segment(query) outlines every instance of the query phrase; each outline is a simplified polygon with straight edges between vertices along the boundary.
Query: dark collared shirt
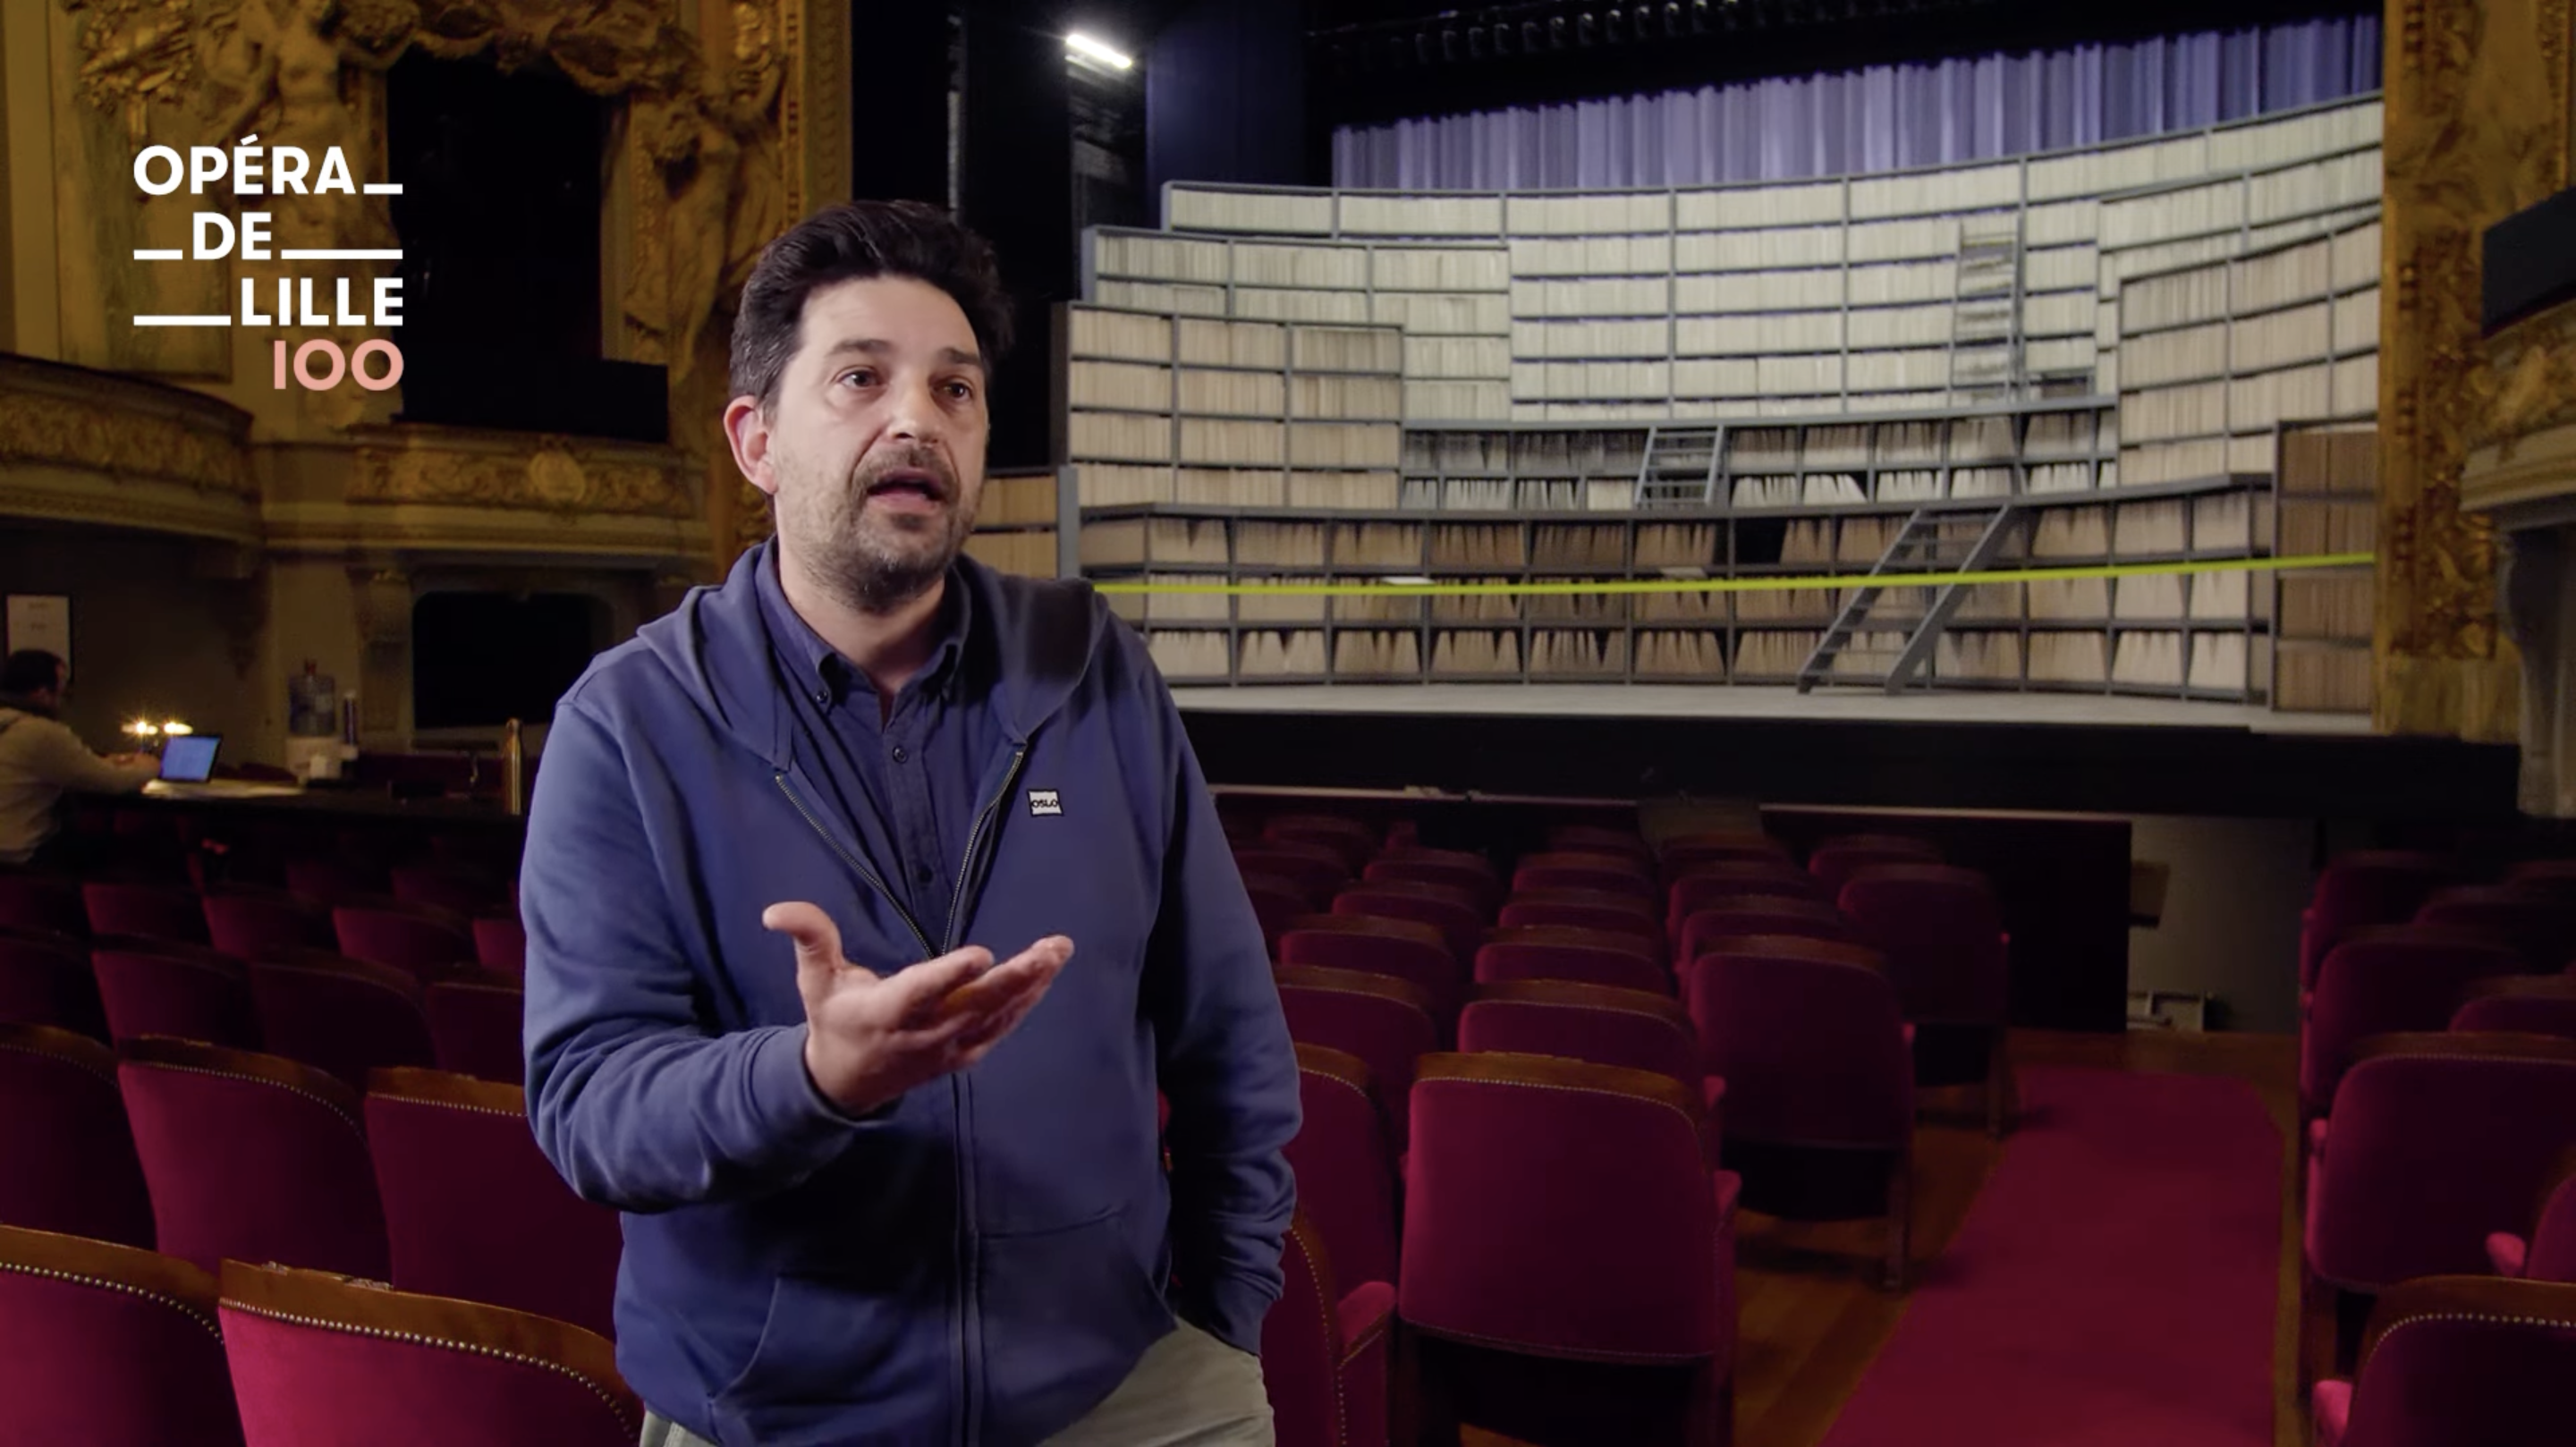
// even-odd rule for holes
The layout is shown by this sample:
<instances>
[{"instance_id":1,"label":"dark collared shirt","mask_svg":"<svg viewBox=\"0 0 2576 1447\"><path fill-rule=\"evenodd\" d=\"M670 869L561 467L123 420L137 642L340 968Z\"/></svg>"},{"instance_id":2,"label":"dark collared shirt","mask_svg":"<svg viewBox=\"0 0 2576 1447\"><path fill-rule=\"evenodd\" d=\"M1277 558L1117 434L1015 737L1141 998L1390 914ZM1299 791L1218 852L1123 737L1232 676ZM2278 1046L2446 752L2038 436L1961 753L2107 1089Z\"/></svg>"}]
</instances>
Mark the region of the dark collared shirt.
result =
<instances>
[{"instance_id":1,"label":"dark collared shirt","mask_svg":"<svg viewBox=\"0 0 2576 1447\"><path fill-rule=\"evenodd\" d=\"M837 652L792 609L777 576L778 556L775 548L757 574L758 595L783 679L789 682L798 756L828 795L817 806L835 809L853 831L871 866L904 902L934 946L942 943L964 848L980 801L975 792L1005 738L989 678L978 677L967 644L976 621L967 591L952 575L934 625L939 641L926 665L898 691L888 712L865 673ZM852 961L871 968L894 969L911 961Z\"/></svg>"}]
</instances>

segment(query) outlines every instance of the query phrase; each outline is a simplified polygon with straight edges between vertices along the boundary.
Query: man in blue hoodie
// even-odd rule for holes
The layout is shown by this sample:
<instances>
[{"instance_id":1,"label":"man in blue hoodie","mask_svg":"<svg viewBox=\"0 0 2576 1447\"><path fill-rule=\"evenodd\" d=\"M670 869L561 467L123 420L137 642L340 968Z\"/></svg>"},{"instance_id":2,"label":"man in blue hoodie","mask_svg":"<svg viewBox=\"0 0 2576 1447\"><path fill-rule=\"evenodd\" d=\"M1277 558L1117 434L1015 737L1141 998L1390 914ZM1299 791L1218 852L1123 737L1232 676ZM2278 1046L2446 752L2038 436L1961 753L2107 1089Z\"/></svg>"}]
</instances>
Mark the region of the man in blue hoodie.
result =
<instances>
[{"instance_id":1,"label":"man in blue hoodie","mask_svg":"<svg viewBox=\"0 0 2576 1447\"><path fill-rule=\"evenodd\" d=\"M871 202L818 212L767 248L740 301L725 422L741 472L773 500L775 538L589 668L558 705L532 801L523 880L529 1109L542 1150L580 1194L626 1213L615 1315L620 1369L649 1407L645 1444L1228 1445L1272 1440L1257 1354L1295 1196L1282 1150L1299 1125L1295 1062L1258 927L1173 701L1138 639L1081 584L1005 578L961 555L983 484L989 368L1008 342L1009 313L988 248L937 210ZM1157 1141L1157 1089L1171 1103L1167 1137Z\"/></svg>"}]
</instances>

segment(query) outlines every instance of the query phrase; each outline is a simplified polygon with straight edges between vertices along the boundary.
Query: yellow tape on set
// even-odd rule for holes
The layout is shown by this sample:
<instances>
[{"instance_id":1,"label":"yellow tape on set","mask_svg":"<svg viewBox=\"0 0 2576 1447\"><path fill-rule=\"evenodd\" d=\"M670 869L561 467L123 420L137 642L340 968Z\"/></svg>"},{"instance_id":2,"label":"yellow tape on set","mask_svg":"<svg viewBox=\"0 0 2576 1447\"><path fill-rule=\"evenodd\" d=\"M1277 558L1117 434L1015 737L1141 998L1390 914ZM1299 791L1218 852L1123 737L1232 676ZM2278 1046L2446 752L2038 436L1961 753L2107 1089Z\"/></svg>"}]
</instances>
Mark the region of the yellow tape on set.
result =
<instances>
[{"instance_id":1,"label":"yellow tape on set","mask_svg":"<svg viewBox=\"0 0 2576 1447\"><path fill-rule=\"evenodd\" d=\"M2371 552L2269 557L1957 572L1851 573L1706 579L1638 578L1605 581L1260 583L1228 581L1172 582L1100 581L1093 585L1098 593L1115 595L1348 596L1520 596L1746 592L1849 587L1919 587L2263 571L2285 571L2370 565L2375 559Z\"/></svg>"}]
</instances>

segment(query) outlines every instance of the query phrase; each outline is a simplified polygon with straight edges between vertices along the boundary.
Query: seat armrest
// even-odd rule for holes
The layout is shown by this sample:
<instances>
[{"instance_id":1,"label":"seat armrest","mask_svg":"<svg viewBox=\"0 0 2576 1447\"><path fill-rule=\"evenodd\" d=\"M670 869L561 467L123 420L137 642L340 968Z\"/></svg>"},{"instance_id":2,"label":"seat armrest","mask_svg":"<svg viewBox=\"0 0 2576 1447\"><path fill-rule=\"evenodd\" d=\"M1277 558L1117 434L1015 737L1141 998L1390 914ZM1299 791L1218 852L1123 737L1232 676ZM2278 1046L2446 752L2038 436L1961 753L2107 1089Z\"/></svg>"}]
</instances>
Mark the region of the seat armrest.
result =
<instances>
[{"instance_id":1,"label":"seat armrest","mask_svg":"<svg viewBox=\"0 0 2576 1447\"><path fill-rule=\"evenodd\" d=\"M2528 1259L2528 1244L2524 1238L2513 1233L2497 1232L2488 1235L2485 1240L2486 1252L2496 1275L2517 1278L2525 1275Z\"/></svg>"},{"instance_id":2,"label":"seat armrest","mask_svg":"<svg viewBox=\"0 0 2576 1447\"><path fill-rule=\"evenodd\" d=\"M2352 1395L2352 1382L2329 1378L2316 1383L2312 1391L2312 1413L2316 1428L2316 1447L2338 1447L2348 1429Z\"/></svg>"}]
</instances>

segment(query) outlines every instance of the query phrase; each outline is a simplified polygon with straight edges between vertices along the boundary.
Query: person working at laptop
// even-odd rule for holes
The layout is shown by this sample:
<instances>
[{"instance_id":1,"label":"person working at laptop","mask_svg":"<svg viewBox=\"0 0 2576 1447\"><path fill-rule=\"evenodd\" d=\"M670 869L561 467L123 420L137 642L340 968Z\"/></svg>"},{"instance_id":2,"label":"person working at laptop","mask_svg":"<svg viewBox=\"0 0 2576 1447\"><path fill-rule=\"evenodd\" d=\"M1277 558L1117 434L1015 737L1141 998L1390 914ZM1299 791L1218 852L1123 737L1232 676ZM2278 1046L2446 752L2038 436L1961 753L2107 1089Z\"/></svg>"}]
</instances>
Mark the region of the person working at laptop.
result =
<instances>
[{"instance_id":1,"label":"person working at laptop","mask_svg":"<svg viewBox=\"0 0 2576 1447\"><path fill-rule=\"evenodd\" d=\"M31 649L12 652L0 666L0 864L76 868L70 839L60 833L55 805L65 791L124 794L139 792L159 772L154 759L129 752L103 757L91 751L57 716L68 682L67 664L52 652Z\"/></svg>"}]
</instances>

